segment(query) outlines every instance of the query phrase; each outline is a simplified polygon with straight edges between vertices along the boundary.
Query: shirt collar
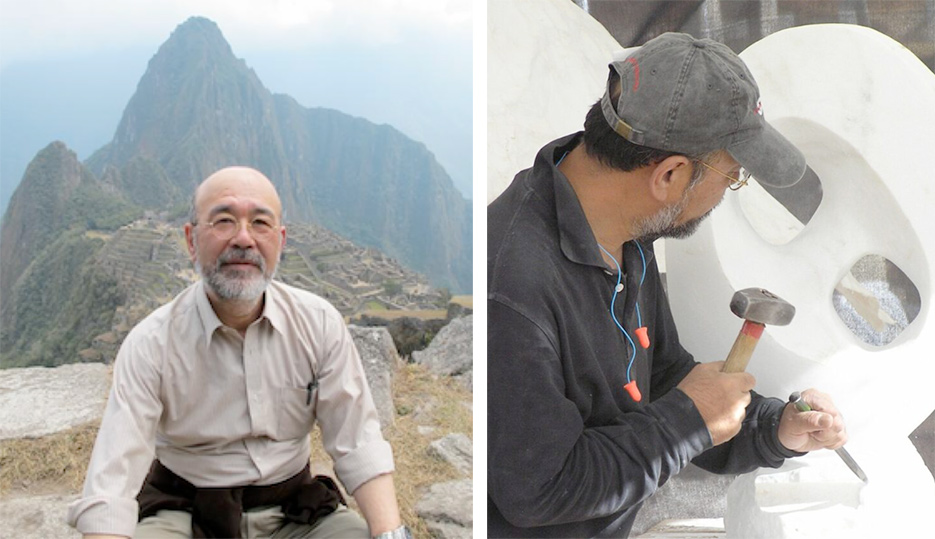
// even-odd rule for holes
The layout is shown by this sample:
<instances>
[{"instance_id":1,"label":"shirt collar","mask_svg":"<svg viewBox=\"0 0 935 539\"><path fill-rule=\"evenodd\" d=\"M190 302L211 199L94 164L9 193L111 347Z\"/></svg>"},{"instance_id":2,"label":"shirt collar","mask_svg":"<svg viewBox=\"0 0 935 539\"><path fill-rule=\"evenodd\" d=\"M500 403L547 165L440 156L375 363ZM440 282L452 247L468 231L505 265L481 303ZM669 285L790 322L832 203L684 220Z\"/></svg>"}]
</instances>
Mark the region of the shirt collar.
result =
<instances>
[{"instance_id":1,"label":"shirt collar","mask_svg":"<svg viewBox=\"0 0 935 539\"><path fill-rule=\"evenodd\" d=\"M199 280L196 284L195 296L196 300L196 307L203 326L206 341L206 345L210 346L212 338L217 329L224 326L214 310L208 298L206 288L203 280ZM258 320L266 319L275 330L282 333L285 326L285 317L278 299L281 294L275 281L271 281L265 292L264 307Z\"/></svg>"},{"instance_id":2,"label":"shirt collar","mask_svg":"<svg viewBox=\"0 0 935 539\"><path fill-rule=\"evenodd\" d=\"M280 288L281 284L272 279L266 289L265 296L264 308L261 315L261 319L265 318L273 328L280 333L283 333L286 326L286 316L283 310L283 294Z\"/></svg>"},{"instance_id":3,"label":"shirt collar","mask_svg":"<svg viewBox=\"0 0 935 539\"><path fill-rule=\"evenodd\" d=\"M212 307L208 298L206 288L203 280L199 280L195 285L196 289L194 290L197 311L203 326L206 342L206 346L210 346L212 337L217 329L223 325Z\"/></svg>"},{"instance_id":4,"label":"shirt collar","mask_svg":"<svg viewBox=\"0 0 935 539\"><path fill-rule=\"evenodd\" d=\"M605 270L607 266L601 254L598 244L578 198L568 179L558 168L556 164L582 141L583 131L557 140L546 146L537 154L536 167L547 167L550 171L553 182L554 200L562 252L570 261L581 264L595 266ZM648 263L653 258L653 249L643 249Z\"/></svg>"}]
</instances>

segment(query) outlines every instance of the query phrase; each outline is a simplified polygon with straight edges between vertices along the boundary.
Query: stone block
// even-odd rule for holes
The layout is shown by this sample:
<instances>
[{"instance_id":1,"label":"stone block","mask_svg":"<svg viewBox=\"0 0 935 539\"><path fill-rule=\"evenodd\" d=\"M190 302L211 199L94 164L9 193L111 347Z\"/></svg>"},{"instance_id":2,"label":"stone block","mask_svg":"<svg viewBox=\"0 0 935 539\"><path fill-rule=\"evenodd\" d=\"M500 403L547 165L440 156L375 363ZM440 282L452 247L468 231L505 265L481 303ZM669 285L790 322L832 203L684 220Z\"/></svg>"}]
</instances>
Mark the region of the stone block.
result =
<instances>
[{"instance_id":1,"label":"stone block","mask_svg":"<svg viewBox=\"0 0 935 539\"><path fill-rule=\"evenodd\" d=\"M362 327L350 325L349 329L357 347L380 419L381 427L385 428L393 424L395 419L395 407L393 401L393 379L400 361L390 334L384 327Z\"/></svg>"},{"instance_id":2,"label":"stone block","mask_svg":"<svg viewBox=\"0 0 935 539\"><path fill-rule=\"evenodd\" d=\"M425 365L432 372L439 375L453 376L461 381L467 388L472 389L473 381L473 348L472 344L473 334L473 315L454 319L440 331L425 350L412 352L412 357L414 362Z\"/></svg>"},{"instance_id":3,"label":"stone block","mask_svg":"<svg viewBox=\"0 0 935 539\"><path fill-rule=\"evenodd\" d=\"M0 501L0 521L2 525L0 536L22 539L41 539L56 538L67 539L72 538L76 539L82 537L77 531L66 524L66 517L68 504L77 499L77 495L53 495L49 496L34 496L11 498Z\"/></svg>"},{"instance_id":4,"label":"stone block","mask_svg":"<svg viewBox=\"0 0 935 539\"><path fill-rule=\"evenodd\" d=\"M466 479L435 484L431 486L428 492L421 498L416 507L417 514L425 520L428 526L436 537L446 539L452 539L472 536L473 519L472 510L472 483L471 479Z\"/></svg>"},{"instance_id":5,"label":"stone block","mask_svg":"<svg viewBox=\"0 0 935 539\"><path fill-rule=\"evenodd\" d=\"M439 458L447 462L463 474L469 476L472 474L473 464L473 453L472 440L464 434L455 432L431 443L428 450L430 454Z\"/></svg>"},{"instance_id":6,"label":"stone block","mask_svg":"<svg viewBox=\"0 0 935 539\"><path fill-rule=\"evenodd\" d=\"M0 370L0 439L27 438L41 437L88 423L100 423L109 392L108 366L98 363L65 365L55 368L33 367Z\"/></svg>"}]
</instances>

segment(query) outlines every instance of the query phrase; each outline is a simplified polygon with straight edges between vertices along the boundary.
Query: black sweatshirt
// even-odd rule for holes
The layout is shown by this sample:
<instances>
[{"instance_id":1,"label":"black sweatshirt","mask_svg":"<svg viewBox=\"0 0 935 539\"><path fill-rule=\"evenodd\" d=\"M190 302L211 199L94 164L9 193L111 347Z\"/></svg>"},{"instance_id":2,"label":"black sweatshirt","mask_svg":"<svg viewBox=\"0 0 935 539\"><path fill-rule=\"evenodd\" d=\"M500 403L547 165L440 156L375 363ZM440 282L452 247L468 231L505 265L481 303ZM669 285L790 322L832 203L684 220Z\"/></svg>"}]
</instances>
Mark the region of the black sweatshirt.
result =
<instances>
[{"instance_id":1,"label":"black sweatshirt","mask_svg":"<svg viewBox=\"0 0 935 539\"><path fill-rule=\"evenodd\" d=\"M488 206L488 537L627 537L641 503L691 461L710 472L741 473L763 466L775 467L794 454L778 443L777 428L784 402L754 394L741 432L729 442L715 448L700 414L688 396L675 387L697 363L681 346L650 244L641 244L647 268L634 241L623 245L624 287L615 300L616 318L634 341L636 353L630 373L643 395L638 403L623 389L633 348L608 311L617 281L616 271L608 271L573 188L554 164L580 142L580 133L554 141L540 151L532 168L520 172L505 192ZM643 350L633 332L637 327L637 300L642 324L648 328L650 347Z\"/></svg>"}]
</instances>

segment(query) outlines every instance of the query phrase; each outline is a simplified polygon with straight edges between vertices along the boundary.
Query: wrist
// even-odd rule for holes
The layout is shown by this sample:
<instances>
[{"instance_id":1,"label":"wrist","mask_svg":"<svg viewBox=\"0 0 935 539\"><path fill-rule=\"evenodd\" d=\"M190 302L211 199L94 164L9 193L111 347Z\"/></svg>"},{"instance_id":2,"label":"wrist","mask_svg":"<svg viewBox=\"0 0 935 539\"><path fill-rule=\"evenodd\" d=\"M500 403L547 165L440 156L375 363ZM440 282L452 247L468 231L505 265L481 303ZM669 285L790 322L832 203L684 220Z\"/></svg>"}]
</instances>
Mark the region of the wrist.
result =
<instances>
[{"instance_id":1,"label":"wrist","mask_svg":"<svg viewBox=\"0 0 935 539\"><path fill-rule=\"evenodd\" d=\"M373 539L412 539L411 533L405 525L402 525L397 528L393 530L381 533L374 536Z\"/></svg>"}]
</instances>

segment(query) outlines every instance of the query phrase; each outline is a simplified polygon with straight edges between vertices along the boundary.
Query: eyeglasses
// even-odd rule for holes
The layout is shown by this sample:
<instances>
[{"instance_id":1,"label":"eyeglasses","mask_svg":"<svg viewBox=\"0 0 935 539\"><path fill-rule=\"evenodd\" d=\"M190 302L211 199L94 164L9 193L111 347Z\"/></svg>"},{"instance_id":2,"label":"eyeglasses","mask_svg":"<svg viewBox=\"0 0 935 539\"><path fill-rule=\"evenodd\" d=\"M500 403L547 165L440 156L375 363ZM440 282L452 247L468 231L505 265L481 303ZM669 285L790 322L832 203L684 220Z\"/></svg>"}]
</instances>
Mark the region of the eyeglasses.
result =
<instances>
[{"instance_id":1,"label":"eyeglasses","mask_svg":"<svg viewBox=\"0 0 935 539\"><path fill-rule=\"evenodd\" d=\"M751 177L751 173L745 169L741 167L738 177L733 177L723 172L701 160L695 160L707 168L716 172L729 180L729 190L736 191L748 184Z\"/></svg>"},{"instance_id":2,"label":"eyeglasses","mask_svg":"<svg viewBox=\"0 0 935 539\"><path fill-rule=\"evenodd\" d=\"M235 219L229 216L225 216L209 222L201 223L193 223L194 227L202 224L212 231L220 240L229 240L235 236L241 229L241 221ZM249 221L246 225L249 234L254 238L258 240L263 240L270 239L275 236L279 228L273 219L266 217L256 217Z\"/></svg>"}]
</instances>

